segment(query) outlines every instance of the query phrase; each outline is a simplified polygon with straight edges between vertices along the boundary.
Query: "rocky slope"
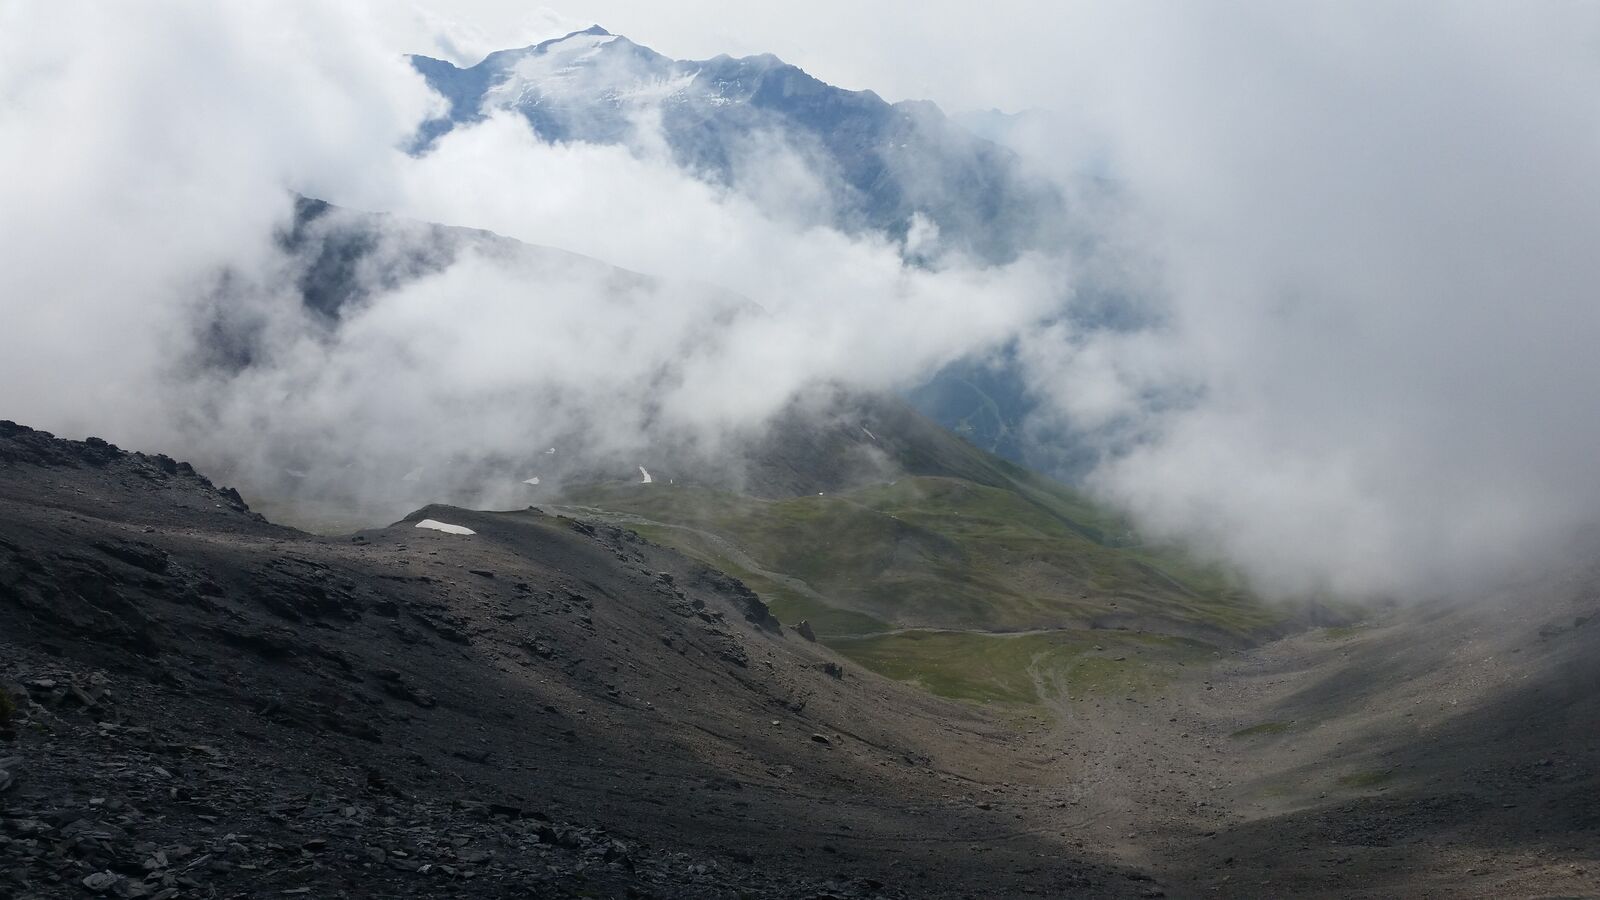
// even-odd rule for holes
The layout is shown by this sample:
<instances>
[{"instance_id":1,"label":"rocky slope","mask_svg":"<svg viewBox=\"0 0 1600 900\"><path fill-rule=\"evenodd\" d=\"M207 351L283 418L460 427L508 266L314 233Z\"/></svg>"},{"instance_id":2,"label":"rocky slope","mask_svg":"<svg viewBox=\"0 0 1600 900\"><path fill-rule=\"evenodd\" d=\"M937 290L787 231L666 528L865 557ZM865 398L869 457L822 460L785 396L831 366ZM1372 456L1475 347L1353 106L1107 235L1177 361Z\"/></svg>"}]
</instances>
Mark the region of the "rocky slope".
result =
<instances>
[{"instance_id":1,"label":"rocky slope","mask_svg":"<svg viewBox=\"0 0 1600 900\"><path fill-rule=\"evenodd\" d=\"M1003 814L972 799L1022 771L1031 752L1008 721L875 678L785 628L736 580L622 531L529 512L485 513L431 506L392 526L338 539L308 535L262 521L236 495L166 457L128 454L100 441L66 442L6 422L0 432L0 681L17 706L6 737L0 875L10 896L616 896L953 896L1030 890L1137 896L1150 882L1087 851L1067 851L1020 812ZM470 536L415 527L424 519L466 527Z\"/></svg>"},{"instance_id":2,"label":"rocky slope","mask_svg":"<svg viewBox=\"0 0 1600 900\"><path fill-rule=\"evenodd\" d=\"M335 539L266 523L237 496L167 457L126 453L101 441L67 442L8 423L0 424L0 794L0 895L11 897L889 897L1132 896L1415 897L1600 896L1598 573L1588 564L1539 574L1479 597L1397 608L1350 627L1312 628L1258 646L1194 656L1160 678L1143 678L1105 651L1092 679L1031 665L1046 702L950 702L876 676L775 621L761 600L733 578L618 529L540 514L427 507L395 525ZM469 535L416 527L425 520L465 528Z\"/></svg>"}]
</instances>

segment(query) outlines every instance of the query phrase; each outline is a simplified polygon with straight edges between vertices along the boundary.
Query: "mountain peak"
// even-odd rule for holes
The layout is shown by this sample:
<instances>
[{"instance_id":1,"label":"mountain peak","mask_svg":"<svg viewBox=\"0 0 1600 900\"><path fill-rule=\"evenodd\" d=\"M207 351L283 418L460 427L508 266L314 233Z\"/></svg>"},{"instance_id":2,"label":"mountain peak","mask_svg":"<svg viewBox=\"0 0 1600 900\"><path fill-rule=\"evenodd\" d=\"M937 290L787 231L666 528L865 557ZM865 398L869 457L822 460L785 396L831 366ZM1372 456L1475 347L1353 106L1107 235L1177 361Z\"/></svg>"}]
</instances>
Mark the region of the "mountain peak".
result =
<instances>
[{"instance_id":1,"label":"mountain peak","mask_svg":"<svg viewBox=\"0 0 1600 900\"><path fill-rule=\"evenodd\" d=\"M903 241L917 215L938 223L942 246L1005 262L1035 233L1035 222L1054 219L1060 200L1049 186L1028 179L1008 152L953 125L932 102L889 104L873 91L837 88L770 53L734 57L724 54L703 60L676 60L596 25L530 47L496 52L468 71L420 60L414 62L433 88L451 102L449 116L426 125L416 144L423 148L453 127L504 109L523 115L543 141L629 144L638 137L638 110L647 107L658 113L660 134L684 170L731 185L743 133L779 134L803 147L816 147L828 158L823 179L842 204L832 223L848 231L873 230Z\"/></svg>"},{"instance_id":2,"label":"mountain peak","mask_svg":"<svg viewBox=\"0 0 1600 900\"><path fill-rule=\"evenodd\" d=\"M523 48L496 51L486 57L485 62L498 58L515 57L528 53L544 53L566 42L581 38L617 37L601 26L596 24L584 29L570 32L558 37L547 39Z\"/></svg>"}]
</instances>

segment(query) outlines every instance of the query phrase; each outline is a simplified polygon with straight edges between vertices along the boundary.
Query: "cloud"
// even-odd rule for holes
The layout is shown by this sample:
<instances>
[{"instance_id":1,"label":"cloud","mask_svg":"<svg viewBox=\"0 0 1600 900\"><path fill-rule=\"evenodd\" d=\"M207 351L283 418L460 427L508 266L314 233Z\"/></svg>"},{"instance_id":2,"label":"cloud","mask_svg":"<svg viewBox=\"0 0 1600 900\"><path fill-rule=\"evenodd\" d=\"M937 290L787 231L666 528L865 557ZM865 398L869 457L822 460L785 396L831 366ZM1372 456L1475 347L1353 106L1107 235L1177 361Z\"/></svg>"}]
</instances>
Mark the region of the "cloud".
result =
<instances>
[{"instance_id":1,"label":"cloud","mask_svg":"<svg viewBox=\"0 0 1600 900\"><path fill-rule=\"evenodd\" d=\"M1188 537L1239 563L1272 589L1421 593L1458 588L1512 566L1535 564L1600 512L1595 340L1600 337L1600 260L1591 249L1600 232L1599 111L1587 100L1600 74L1597 15L1575 7L1315 4L1304 8L1191 7L1113 16L1078 47L1103 90L1089 106L1136 219L1112 228L1123 271L1153 280L1163 308L1158 323L1137 333L1079 334L1031 343L1036 389L1062 417L1092 425L1115 422L1122 452L1112 452L1091 482L1157 532Z\"/></svg>"},{"instance_id":2,"label":"cloud","mask_svg":"<svg viewBox=\"0 0 1600 900\"><path fill-rule=\"evenodd\" d=\"M0 372L7 415L76 432L102 429L145 444L167 436L154 376L185 351L192 306L220 266L259 260L269 251L271 226L287 212L290 186L309 191L382 181L403 135L436 103L399 59L364 36L350 15L318 4L166 2L142 7L70 2L46 4L6 3L0 33L0 94L6 111L0 133L0 168L8 174L0 191L0 289L7 327L0 328Z\"/></svg>"},{"instance_id":3,"label":"cloud","mask_svg":"<svg viewBox=\"0 0 1600 900\"><path fill-rule=\"evenodd\" d=\"M5 290L9 319L0 366L5 414L47 428L184 454L255 493L327 497L392 516L439 496L485 498L484 482L520 485L528 459L553 443L597 458L684 443L707 449L755 425L819 381L896 390L951 359L996 345L1051 310L1064 276L1057 262L1029 257L1007 267L908 267L891 238L849 236L822 225L827 194L798 153L757 135L744 152L781 165L737 168L739 190L711 186L651 152L649 117L634 148L544 143L519 116L500 115L452 132L421 158L398 150L439 103L380 41L360 7L168 4L149 14L91 5L28 11L4 89L22 95L0 162L36 176L4 188ZM332 320L300 303L307 257L284 247L292 189L361 209L493 231L558 250L523 250L487 237L452 237L458 246L404 280L427 230L398 219L363 219L375 244L355 274L365 298ZM319 228L355 219L338 213Z\"/></svg>"},{"instance_id":4,"label":"cloud","mask_svg":"<svg viewBox=\"0 0 1600 900\"><path fill-rule=\"evenodd\" d=\"M484 0L445 15L437 7L165 1L138 8L73 2L0 6L0 282L0 413L35 425L193 454L259 482L302 477L390 503L430 498L432 473L515 468L555 433L619 450L692 434L708 442L760 420L806 383L832 379L879 390L908 386L944 362L1012 342L1039 411L1032 433L1068 454L1099 453L1089 484L1156 534L1184 539L1237 564L1269 590L1411 594L1447 590L1546 558L1600 510L1597 384L1600 112L1593 104L1600 14L1581 5L1415 4L992 6L982 18L949 4L878 4L838 30L824 6L606 4L539 12ZM1012 139L1075 197L1075 244L996 269L950 257L909 268L893 241L827 229L828 188L803 153L755 138L730 190L690 177L651 151L648 116L629 148L546 144L509 116L455 131L421 159L396 149L437 105L398 53L435 48L461 59L591 19L676 56L774 50L835 83L966 106L1045 109ZM509 259L492 244L464 244L451 265L397 285L368 270L371 295L336 328L302 309L292 285L300 264L275 241L290 212L287 190L424 220L481 228L605 261L605 266L557 254ZM220 329L248 348L249 365L199 367ZM408 226L390 222L372 266L402 261Z\"/></svg>"},{"instance_id":5,"label":"cloud","mask_svg":"<svg viewBox=\"0 0 1600 900\"><path fill-rule=\"evenodd\" d=\"M378 294L348 315L332 335L304 326L292 342L265 349L252 365L213 392L216 424L205 446L259 483L321 495L342 487L360 501L400 511L447 490L506 500L472 482L521 483L528 457L552 444L596 460L659 459L687 446L707 453L753 429L810 386L830 381L870 390L902 390L952 359L993 348L1054 309L1064 275L1059 262L1030 256L1004 268L907 266L900 246L884 237L857 237L769 213L745 195L697 180L661 158L641 157L622 147L545 143L518 116L500 115L450 133L432 151L397 168L397 189L381 196L335 194L353 205L378 204L418 220L479 226L533 246L509 249L503 241L470 248L443 270ZM280 472L311 472L311 481L286 486ZM393 266L380 249L370 264L376 271ZM401 486L398 474L418 468L426 473Z\"/></svg>"}]
</instances>

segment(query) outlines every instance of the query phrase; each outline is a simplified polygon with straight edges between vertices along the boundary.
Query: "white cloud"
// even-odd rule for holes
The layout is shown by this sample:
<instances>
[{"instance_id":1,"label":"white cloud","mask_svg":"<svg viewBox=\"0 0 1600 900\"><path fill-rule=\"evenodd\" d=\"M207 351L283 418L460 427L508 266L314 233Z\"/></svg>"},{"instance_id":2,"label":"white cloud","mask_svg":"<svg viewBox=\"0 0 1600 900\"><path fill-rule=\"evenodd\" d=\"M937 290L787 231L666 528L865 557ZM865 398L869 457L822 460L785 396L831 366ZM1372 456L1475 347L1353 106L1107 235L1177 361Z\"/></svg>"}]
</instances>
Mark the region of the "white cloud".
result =
<instances>
[{"instance_id":1,"label":"white cloud","mask_svg":"<svg viewBox=\"0 0 1600 900\"><path fill-rule=\"evenodd\" d=\"M0 329L0 377L7 415L79 432L97 428L148 442L166 433L149 415L151 380L185 345L189 305L221 263L262 257L274 222L286 212L289 186L313 192L336 184L371 189L385 178L400 140L434 103L415 76L384 47L366 38L353 17L320 4L168 2L140 6L66 1L47 4L7 2L0 31L0 93L6 107L0 133L0 254L0 289L7 326Z\"/></svg>"},{"instance_id":2,"label":"white cloud","mask_svg":"<svg viewBox=\"0 0 1600 900\"><path fill-rule=\"evenodd\" d=\"M1033 258L1004 269L908 269L890 239L856 239L814 224L822 214L793 208L775 217L741 193L706 185L656 156L614 147L544 144L510 114L456 130L420 159L397 149L436 103L356 8L169 2L154 12L88 5L29 12L4 89L23 96L0 153L7 169L33 173L3 188L7 319L0 373L6 415L40 426L185 454L256 491L295 490L385 504L420 503L549 443L580 437L595 452L674 438L709 442L757 423L806 385L831 379L872 388L898 388L948 360L1002 340L1051 307L1062 273ZM332 333L301 308L273 234L285 225L290 188L364 209L484 228L654 275L649 281L561 252L509 259L493 249L468 252L447 270L375 295ZM793 160L763 186L758 165L739 177L777 197L825 197ZM246 366L196 369L218 317ZM756 141L749 152L786 160L783 149Z\"/></svg>"},{"instance_id":3,"label":"white cloud","mask_svg":"<svg viewBox=\"0 0 1600 900\"><path fill-rule=\"evenodd\" d=\"M1199 541L1281 590L1418 591L1465 582L1556 546L1600 509L1595 347L1600 338L1600 254L1600 109L1593 105L1600 14L1583 5L1399 4L992 6L979 18L952 4L883 3L836 21L843 6L554 4L554 13L501 3L411 7L285 3L0 3L0 305L0 415L71 433L99 432L128 444L203 452L261 477L295 452L434 472L491 460L575 426L623 443L658 425L710 432L758 419L798 385L821 377L892 389L952 357L1021 335L1021 357L1046 415L1115 439L1092 483L1156 531ZM1028 128L1041 172L1109 171L1120 199L1079 197L1096 252L1070 267L1143 299L1142 326L1105 331L1068 318L1040 327L1069 281L1066 262L1031 258L1006 268L904 268L896 245L822 229L826 199L801 158L751 146L782 166L741 169L741 194L708 187L644 151L538 143L519 120L499 117L452 134L422 160L395 149L434 102L397 53L436 50L464 62L492 47L521 45L594 20L677 57L774 50L833 82L963 106L1047 107L1058 114ZM271 239L291 188L362 207L499 231L658 276L660 287L622 289L582 264L521 273L471 253L456 267L378 298L332 340L284 292ZM185 366L224 266L236 317L259 326L259 364L237 377L198 380ZM740 294L763 307L707 340L704 322Z\"/></svg>"},{"instance_id":4,"label":"white cloud","mask_svg":"<svg viewBox=\"0 0 1600 900\"><path fill-rule=\"evenodd\" d=\"M479 226L537 245L558 245L593 259L548 252L515 260L471 254L447 270L384 295L351 317L332 341L313 332L226 386L219 455L254 433L253 478L267 482L290 448L315 448L322 460L382 471L475 471L478 464L581 438L582 452L622 455L673 440L709 446L759 423L807 386L830 380L879 391L904 388L950 360L997 345L1053 309L1064 275L1057 263L1029 257L1009 267L924 269L905 266L897 244L770 217L738 193L708 186L661 160L637 157L619 147L544 144L516 117L505 115L448 134L431 153L399 167L395 195L341 198L381 205L418 219ZM389 481L358 486L365 499L391 499L400 487ZM600 258L655 277L636 280L591 260Z\"/></svg>"},{"instance_id":5,"label":"white cloud","mask_svg":"<svg viewBox=\"0 0 1600 900\"><path fill-rule=\"evenodd\" d=\"M1600 260L1591 250L1600 234L1599 110L1588 99L1600 75L1597 15L1577 8L1458 4L1374 6L1338 4L1290 8L1184 7L1152 17L1139 7L1096 36L1107 42L1077 58L1105 86L1091 107L1140 218L1121 238L1146 258L1169 308L1159 329L1036 346L1040 391L1067 415L1091 418L1152 406L1128 401L1155 392L1197 392L1194 401L1140 420L1147 443L1099 470L1095 483L1155 528L1210 544L1277 588L1422 591L1455 587L1556 546L1600 509L1600 468L1590 450L1600 436L1593 410Z\"/></svg>"}]
</instances>

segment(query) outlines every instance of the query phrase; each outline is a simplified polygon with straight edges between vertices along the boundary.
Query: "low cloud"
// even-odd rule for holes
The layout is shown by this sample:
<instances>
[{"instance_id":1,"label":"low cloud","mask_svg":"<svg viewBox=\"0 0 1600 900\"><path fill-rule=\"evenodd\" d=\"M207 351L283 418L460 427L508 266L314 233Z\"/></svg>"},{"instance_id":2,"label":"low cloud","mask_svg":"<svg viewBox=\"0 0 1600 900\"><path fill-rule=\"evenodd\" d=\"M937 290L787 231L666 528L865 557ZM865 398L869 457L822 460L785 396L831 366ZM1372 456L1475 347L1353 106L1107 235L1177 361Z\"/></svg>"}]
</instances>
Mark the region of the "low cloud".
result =
<instances>
[{"instance_id":1,"label":"low cloud","mask_svg":"<svg viewBox=\"0 0 1600 900\"><path fill-rule=\"evenodd\" d=\"M237 469L239 448L250 447L247 480L322 496L342 487L367 504L415 505L437 490L463 491L473 481L514 485L532 455L558 443L569 467L571 454L648 462L685 447L707 454L758 426L806 388L826 381L869 390L902 390L953 359L997 346L1053 310L1064 275L1059 262L1029 256L1007 267L918 268L904 264L901 246L885 238L862 238L767 214L756 202L688 176L670 164L613 147L546 144L518 117L500 115L448 134L432 151L397 168L398 190L384 206L419 220L479 225L532 246L493 241L471 247L442 270L368 298L328 333L306 321L293 341L264 347L252 365L223 381L203 383L216 424L204 447ZM284 483L277 471L309 472L303 484ZM381 248L368 265L374 272L392 268ZM293 298L275 298L285 315L299 321Z\"/></svg>"},{"instance_id":2,"label":"low cloud","mask_svg":"<svg viewBox=\"0 0 1600 900\"><path fill-rule=\"evenodd\" d=\"M1127 213L1101 225L1117 264L1160 309L1145 329L1034 336L1025 355L1047 410L1109 441L1090 483L1157 533L1185 537L1241 565L1272 589L1417 594L1458 588L1569 549L1572 536L1600 512L1600 419L1597 414L1600 258L1591 250L1600 234L1600 111L1588 99L1600 78L1600 16L1575 7L1512 8L1483 4L1315 5L1302 9L1212 7L1116 13L1085 37L1078 63L1102 89L1085 109L1109 153Z\"/></svg>"},{"instance_id":3,"label":"low cloud","mask_svg":"<svg viewBox=\"0 0 1600 900\"><path fill-rule=\"evenodd\" d=\"M371 185L392 173L400 142L437 104L399 58L363 36L358 19L315 4L165 2L142 8L68 1L48 4L6 3L0 33L1 167L8 174L0 188L0 294L6 326L0 329L0 380L6 415L73 433L103 432L155 447L172 440L165 390L173 362L188 355L194 312L222 267L259 270L270 257L272 230L289 210L291 185L311 193L335 185Z\"/></svg>"},{"instance_id":4,"label":"low cloud","mask_svg":"<svg viewBox=\"0 0 1600 900\"><path fill-rule=\"evenodd\" d=\"M4 353L5 414L44 427L182 453L258 494L332 498L391 516L438 496L489 498L482 483L518 484L547 445L598 458L689 444L703 451L756 426L809 386L826 382L887 391L907 387L949 360L998 345L1051 310L1065 277L1059 262L1028 256L1007 267L905 265L902 245L884 236L851 236L818 224L822 209L773 209L778 194L825 205L828 188L793 154L763 138L748 149L781 161L763 195L758 167L740 168L736 188L714 187L650 151L648 119L632 148L542 141L522 118L504 113L453 131L418 158L397 150L440 104L395 57L364 41L362 17L311 7L215 7L169 2L130 52L118 39L134 27L118 9L82 6L73 21L43 14L33 29L49 40L27 50L42 62L34 106L25 110L2 161L57 188L10 187L3 234L35 252L6 267L6 296L49 298L18 309ZM307 259L285 246L293 190L399 219L334 213L310 232L356 221L372 245L355 276L361 299L331 317L300 302ZM549 249L524 249L486 235L464 237L442 265L397 282L386 275L414 264L419 227L407 218L480 228Z\"/></svg>"},{"instance_id":5,"label":"low cloud","mask_svg":"<svg viewBox=\"0 0 1600 900\"><path fill-rule=\"evenodd\" d=\"M483 467L526 477L525 458L561 435L624 454L666 439L716 445L821 380L886 391L909 387L948 361L1009 347L1039 408L1029 428L1042 450L1094 461L1086 483L1157 535L1182 539L1237 565L1269 591L1407 595L1454 589L1561 552L1600 509L1600 418L1595 407L1600 277L1600 109L1594 107L1600 15L1583 6L1310 4L1295 9L1118 5L972 23L948 8L898 30L887 12L799 61L853 88L880 70L855 48L865 41L900 70L884 93L996 105L1000 95L1043 111L1010 137L1073 201L1072 245L996 268L945 255L934 231L913 230L927 265L907 266L902 243L827 228L829 187L802 152L755 137L748 152L782 164L735 167L734 188L713 186L652 151L647 117L629 147L545 143L513 115L454 130L420 158L400 149L440 106L398 52L433 49L467 63L503 35L434 13L306 3L164 2L132 8L76 2L0 5L0 305L0 415L55 430L177 452L270 491L346 492L392 511ZM479 229L572 253L507 254L496 241L465 242L447 265L397 284L367 272L367 297L332 321L304 308L294 283L304 262L283 251L296 191L354 208ZM403 261L408 224L387 219L370 266ZM758 43L785 19L752 13L724 21ZM571 19L569 9L527 20L507 46ZM233 359L216 359L218 330L241 342Z\"/></svg>"}]
</instances>

